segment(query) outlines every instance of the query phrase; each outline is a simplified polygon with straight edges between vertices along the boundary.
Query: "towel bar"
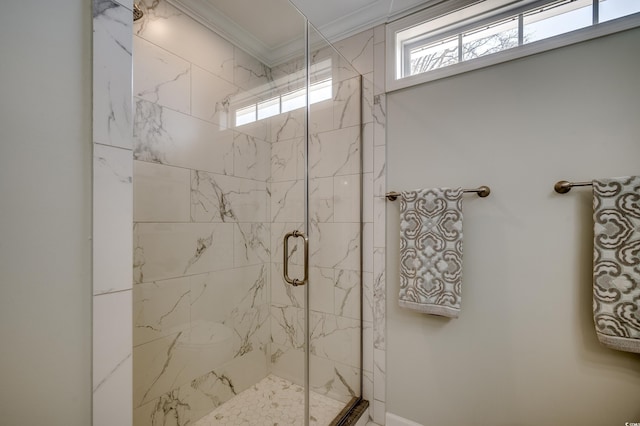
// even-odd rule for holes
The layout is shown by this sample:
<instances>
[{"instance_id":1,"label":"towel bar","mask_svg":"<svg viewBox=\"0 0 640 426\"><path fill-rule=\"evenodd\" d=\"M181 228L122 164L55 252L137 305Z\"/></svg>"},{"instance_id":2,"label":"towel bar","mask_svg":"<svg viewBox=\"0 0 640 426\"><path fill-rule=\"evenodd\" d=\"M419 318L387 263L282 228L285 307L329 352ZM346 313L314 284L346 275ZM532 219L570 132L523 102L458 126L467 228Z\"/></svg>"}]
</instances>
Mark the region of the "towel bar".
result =
<instances>
[{"instance_id":1,"label":"towel bar","mask_svg":"<svg viewBox=\"0 0 640 426\"><path fill-rule=\"evenodd\" d=\"M463 189L462 191L465 193L476 193L480 197L487 197L491 192L489 187L484 185L474 189ZM386 193L385 197L390 201L395 201L401 194L392 190L391 192Z\"/></svg>"},{"instance_id":2,"label":"towel bar","mask_svg":"<svg viewBox=\"0 0 640 426\"><path fill-rule=\"evenodd\" d=\"M577 186L593 186L592 182L571 182L564 180L562 180L557 182L554 186L554 190L558 193L562 194L566 193L570 191L572 187Z\"/></svg>"}]
</instances>

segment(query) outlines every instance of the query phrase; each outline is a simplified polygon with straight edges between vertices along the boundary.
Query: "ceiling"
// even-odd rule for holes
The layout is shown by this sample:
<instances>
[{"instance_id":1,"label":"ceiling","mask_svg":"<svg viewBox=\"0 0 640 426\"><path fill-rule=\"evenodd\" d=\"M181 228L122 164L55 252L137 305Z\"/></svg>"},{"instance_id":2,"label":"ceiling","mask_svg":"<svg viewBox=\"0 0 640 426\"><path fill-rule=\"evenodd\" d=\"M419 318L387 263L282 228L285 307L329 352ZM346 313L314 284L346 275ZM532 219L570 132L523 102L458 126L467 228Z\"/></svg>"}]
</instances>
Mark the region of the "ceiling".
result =
<instances>
[{"instance_id":1,"label":"ceiling","mask_svg":"<svg viewBox=\"0 0 640 426\"><path fill-rule=\"evenodd\" d=\"M420 8L443 1L441 0L290 0L221 0L167 0L173 5L270 66L276 65L299 55L304 38L304 18L296 8L300 10L319 31L328 39L333 42L405 15Z\"/></svg>"}]
</instances>

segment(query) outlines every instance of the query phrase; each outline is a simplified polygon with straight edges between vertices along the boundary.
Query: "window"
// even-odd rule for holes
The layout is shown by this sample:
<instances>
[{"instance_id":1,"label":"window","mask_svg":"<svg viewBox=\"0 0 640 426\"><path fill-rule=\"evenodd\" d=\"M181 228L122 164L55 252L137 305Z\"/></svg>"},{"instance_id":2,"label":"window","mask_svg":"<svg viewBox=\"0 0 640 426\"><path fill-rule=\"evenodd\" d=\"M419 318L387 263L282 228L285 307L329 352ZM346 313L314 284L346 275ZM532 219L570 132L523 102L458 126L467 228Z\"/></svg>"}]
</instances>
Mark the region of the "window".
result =
<instances>
[{"instance_id":1,"label":"window","mask_svg":"<svg viewBox=\"0 0 640 426\"><path fill-rule=\"evenodd\" d=\"M387 25L388 57L393 59L387 64L387 91L393 90L509 60L634 27L640 26L640 0L476 0L452 0L438 3L423 11L391 23Z\"/></svg>"},{"instance_id":2,"label":"window","mask_svg":"<svg viewBox=\"0 0 640 426\"><path fill-rule=\"evenodd\" d=\"M237 127L298 109L306 106L306 88L302 88L274 96L272 92L271 85L267 85L263 90L256 90L263 96L259 96L267 99L257 102L241 98L233 98L230 104L239 106L233 108L235 112L235 126ZM331 73L331 60L327 59L311 66L310 71L312 77L318 81L309 85L309 100L310 104L332 99L333 93L333 87ZM306 75L303 70L293 75L292 81L286 80L281 81L283 86L297 83L301 86L306 80ZM279 86L277 80L274 85Z\"/></svg>"}]
</instances>

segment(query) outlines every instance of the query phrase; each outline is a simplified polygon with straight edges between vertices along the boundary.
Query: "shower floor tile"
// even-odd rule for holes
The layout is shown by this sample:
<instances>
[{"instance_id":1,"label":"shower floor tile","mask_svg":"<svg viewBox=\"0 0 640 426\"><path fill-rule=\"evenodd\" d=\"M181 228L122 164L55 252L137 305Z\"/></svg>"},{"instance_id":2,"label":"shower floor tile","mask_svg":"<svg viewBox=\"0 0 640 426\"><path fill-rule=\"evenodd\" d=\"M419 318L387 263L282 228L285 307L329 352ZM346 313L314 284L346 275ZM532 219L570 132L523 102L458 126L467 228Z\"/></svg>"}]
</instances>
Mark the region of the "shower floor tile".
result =
<instances>
[{"instance_id":1,"label":"shower floor tile","mask_svg":"<svg viewBox=\"0 0 640 426\"><path fill-rule=\"evenodd\" d=\"M294 425L298 426L303 425L304 407L304 391L303 387L273 375L269 375L253 386L237 395L194 424L194 426L225 426L248 425L255 426ZM337 414L341 411L345 404L322 395L312 392L310 396L311 414L311 425L326 426L332 422Z\"/></svg>"}]
</instances>

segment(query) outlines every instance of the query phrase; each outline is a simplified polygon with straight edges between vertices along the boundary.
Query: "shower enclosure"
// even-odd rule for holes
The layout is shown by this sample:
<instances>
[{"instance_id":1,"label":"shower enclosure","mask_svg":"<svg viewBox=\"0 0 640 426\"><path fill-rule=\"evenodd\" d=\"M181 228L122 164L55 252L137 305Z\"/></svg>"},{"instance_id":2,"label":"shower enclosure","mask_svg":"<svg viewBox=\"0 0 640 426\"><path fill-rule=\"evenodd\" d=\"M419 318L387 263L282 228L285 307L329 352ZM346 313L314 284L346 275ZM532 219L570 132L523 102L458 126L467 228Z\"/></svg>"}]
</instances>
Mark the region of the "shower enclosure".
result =
<instances>
[{"instance_id":1,"label":"shower enclosure","mask_svg":"<svg viewBox=\"0 0 640 426\"><path fill-rule=\"evenodd\" d=\"M134 214L133 397L135 425L293 424L329 425L357 403L361 395L362 274L361 77L287 0L258 1L226 1L146 0L138 3L144 16L134 24Z\"/></svg>"}]
</instances>

